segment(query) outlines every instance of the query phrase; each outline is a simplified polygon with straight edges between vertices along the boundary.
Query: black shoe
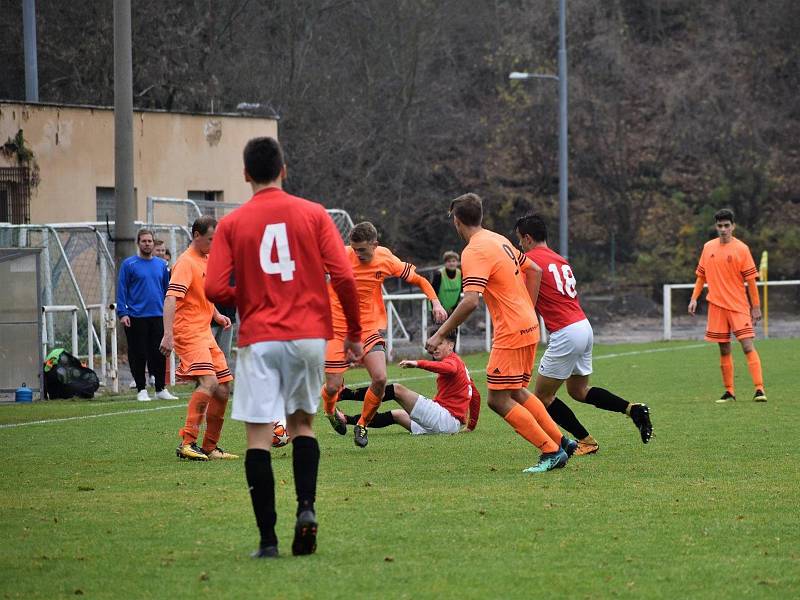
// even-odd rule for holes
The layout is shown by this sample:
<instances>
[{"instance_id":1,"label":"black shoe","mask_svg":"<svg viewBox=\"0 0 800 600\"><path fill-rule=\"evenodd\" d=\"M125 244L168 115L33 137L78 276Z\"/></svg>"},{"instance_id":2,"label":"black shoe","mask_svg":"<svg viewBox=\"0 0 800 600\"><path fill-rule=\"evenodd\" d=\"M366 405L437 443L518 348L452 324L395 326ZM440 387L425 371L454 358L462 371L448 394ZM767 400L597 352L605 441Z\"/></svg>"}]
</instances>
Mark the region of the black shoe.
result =
<instances>
[{"instance_id":1,"label":"black shoe","mask_svg":"<svg viewBox=\"0 0 800 600\"><path fill-rule=\"evenodd\" d=\"M337 409L334 409L334 415L325 414L329 421L335 432L342 436L346 435L347 431L346 421L343 414Z\"/></svg>"},{"instance_id":2,"label":"black shoe","mask_svg":"<svg viewBox=\"0 0 800 600\"><path fill-rule=\"evenodd\" d=\"M755 392L753 400L756 402L765 402L768 400L767 399L766 395L762 389L757 389Z\"/></svg>"},{"instance_id":3,"label":"black shoe","mask_svg":"<svg viewBox=\"0 0 800 600\"><path fill-rule=\"evenodd\" d=\"M279 554L277 545L273 545L269 546L261 547L259 549L253 552L250 556L255 559L270 558L278 558Z\"/></svg>"},{"instance_id":4,"label":"black shoe","mask_svg":"<svg viewBox=\"0 0 800 600\"><path fill-rule=\"evenodd\" d=\"M715 402L718 403L725 403L733 401L737 400L736 399L735 395L732 394L726 390L722 396Z\"/></svg>"},{"instance_id":5,"label":"black shoe","mask_svg":"<svg viewBox=\"0 0 800 600\"><path fill-rule=\"evenodd\" d=\"M367 428L359 425L354 426L354 444L362 448L366 447L368 443L368 437Z\"/></svg>"},{"instance_id":6,"label":"black shoe","mask_svg":"<svg viewBox=\"0 0 800 600\"><path fill-rule=\"evenodd\" d=\"M568 457L571 457L578 448L578 442L575 440L565 435L562 435L560 446L562 450L564 450Z\"/></svg>"},{"instance_id":7,"label":"black shoe","mask_svg":"<svg viewBox=\"0 0 800 600\"><path fill-rule=\"evenodd\" d=\"M643 443L647 444L651 439L653 432L652 424L650 418L649 409L647 405L643 404L633 404L629 413L634 424L638 428Z\"/></svg>"},{"instance_id":8,"label":"black shoe","mask_svg":"<svg viewBox=\"0 0 800 600\"><path fill-rule=\"evenodd\" d=\"M301 555L308 555L314 553L316 549L317 524L314 511L310 510L304 510L298 516L296 522L294 539L292 545L292 554L296 556Z\"/></svg>"}]
</instances>

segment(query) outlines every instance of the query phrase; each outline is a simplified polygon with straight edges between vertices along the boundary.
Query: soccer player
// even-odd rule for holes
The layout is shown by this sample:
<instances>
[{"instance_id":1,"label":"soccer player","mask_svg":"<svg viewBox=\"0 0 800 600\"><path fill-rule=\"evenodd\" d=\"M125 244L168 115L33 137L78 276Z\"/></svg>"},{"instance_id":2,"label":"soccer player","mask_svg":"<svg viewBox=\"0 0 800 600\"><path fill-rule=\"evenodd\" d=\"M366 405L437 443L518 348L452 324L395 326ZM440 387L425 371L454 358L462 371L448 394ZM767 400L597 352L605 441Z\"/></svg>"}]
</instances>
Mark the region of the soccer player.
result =
<instances>
[{"instance_id":1,"label":"soccer player","mask_svg":"<svg viewBox=\"0 0 800 600\"><path fill-rule=\"evenodd\" d=\"M387 319L382 293L383 281L389 277L398 277L410 284L418 286L431 302L434 319L438 324L446 319L447 314L428 280L417 274L414 265L402 261L386 248L378 245L378 232L371 222L363 222L356 225L350 233L350 245L345 249L354 273L358 290L363 338L364 353L363 362L370 376L371 384L365 397L361 416L354 429L354 443L359 447L365 447L368 443L367 427L380 406L387 380L385 346L381 331L387 327ZM321 392L324 403L324 410L332 426L340 435L346 433L346 424L340 419L335 410L339 392L343 385L345 373L351 364L345 355L343 344L345 338L346 324L340 301L336 294L330 289L334 336L327 344L325 360L325 384Z\"/></svg>"},{"instance_id":2,"label":"soccer player","mask_svg":"<svg viewBox=\"0 0 800 600\"><path fill-rule=\"evenodd\" d=\"M206 296L204 288L209 253L215 233L217 221L208 215L195 220L192 226L192 241L188 249L178 258L173 269L164 304L164 334L159 348L166 357L174 348L181 360L176 373L183 378L195 379L197 386L190 398L184 427L180 431L181 441L176 450L178 458L202 461L221 459L234 459L239 457L218 446L229 396L229 383L233 378L224 357L211 332L210 323L212 319L223 327L231 327L230 320L218 312ZM197 446L200 425L205 417L206 427L202 447Z\"/></svg>"},{"instance_id":3,"label":"soccer player","mask_svg":"<svg viewBox=\"0 0 800 600\"><path fill-rule=\"evenodd\" d=\"M469 193L452 200L450 208L456 230L467 243L461 257L462 263L464 297L450 317L426 343L427 350L432 351L475 310L483 293L495 329L491 352L487 366L488 405L523 437L541 451L538 463L524 470L529 473L540 473L565 466L569 457L577 447L576 441L563 435L540 400L526 389L531 377L539 335L538 320L534 311L542 271L504 237L482 227L482 200L475 194Z\"/></svg>"},{"instance_id":4,"label":"soccer player","mask_svg":"<svg viewBox=\"0 0 800 600\"><path fill-rule=\"evenodd\" d=\"M738 339L744 352L755 390L753 401L767 402L760 359L754 345L754 326L761 318L760 301L756 285L758 272L748 246L733 236L735 225L733 210L720 209L714 216L718 238L705 243L696 271L697 279L687 310L693 317L696 313L697 302L707 282L708 319L705 340L719 344L722 377L725 391L717 403L723 403L735 400L734 377L734 367L730 339L731 333ZM743 282L747 282L747 293L744 289Z\"/></svg>"},{"instance_id":5,"label":"soccer player","mask_svg":"<svg viewBox=\"0 0 800 600\"><path fill-rule=\"evenodd\" d=\"M479 419L481 397L462 360L454 351L458 331L452 330L432 353L434 360L404 360L399 363L400 368L419 368L437 374L437 392L434 398L430 399L400 384L390 384L386 386L383 401L396 400L403 408L376 414L371 423L372 429L398 424L416 435L425 434L458 433L465 424L468 432L474 430ZM343 388L339 399L363 400L369 387L354 389ZM356 425L360 416L345 416L347 424Z\"/></svg>"},{"instance_id":6,"label":"soccer player","mask_svg":"<svg viewBox=\"0 0 800 600\"><path fill-rule=\"evenodd\" d=\"M519 219L514 229L525 255L540 268L543 274L535 307L550 333L549 343L539 365L534 393L547 408L548 412L558 424L577 438L578 447L574 455L583 455L597 452L599 445L583 426L569 407L555 396L564 381L571 397L575 400L593 405L601 409L628 415L638 429L643 443L648 443L652 436L652 426L647 405L630 403L605 389L589 385L589 376L592 372L593 330L579 303L575 277L567 261L547 246L547 226L539 215L529 215Z\"/></svg>"},{"instance_id":7,"label":"soccer player","mask_svg":"<svg viewBox=\"0 0 800 600\"><path fill-rule=\"evenodd\" d=\"M320 450L311 425L318 408L326 341L333 336L329 298L325 283L327 271L343 312L343 352L347 361L361 358L361 332L356 284L337 229L322 205L285 193L280 186L287 173L279 142L268 137L250 139L244 150L244 175L254 191L250 201L220 220L206 280L207 296L217 303L236 306L240 320L236 372L237 378L232 417L245 423L247 442L245 472L261 542L253 558L278 557L274 479L270 456L274 422L285 418L292 441L292 462L298 503L292 552L296 556L315 552L317 528L315 501Z\"/></svg>"}]
</instances>

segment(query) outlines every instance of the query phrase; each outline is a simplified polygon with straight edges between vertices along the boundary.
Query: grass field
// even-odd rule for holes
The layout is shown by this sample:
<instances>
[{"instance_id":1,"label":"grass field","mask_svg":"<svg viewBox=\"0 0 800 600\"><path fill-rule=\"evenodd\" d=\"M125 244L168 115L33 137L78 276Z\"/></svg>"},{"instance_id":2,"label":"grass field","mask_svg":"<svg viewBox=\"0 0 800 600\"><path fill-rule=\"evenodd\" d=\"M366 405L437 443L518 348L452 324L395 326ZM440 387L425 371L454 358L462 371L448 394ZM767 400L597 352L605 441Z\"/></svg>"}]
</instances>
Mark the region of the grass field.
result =
<instances>
[{"instance_id":1,"label":"grass field","mask_svg":"<svg viewBox=\"0 0 800 600\"><path fill-rule=\"evenodd\" d=\"M316 423L322 451L317 507L320 528L318 553L309 557L290 557L294 502L290 450L274 451L282 558L272 561L250 560L258 539L241 461L202 463L179 462L174 453L185 401L143 404L122 397L99 401L66 401L0 406L0 439L4 453L0 475L0 534L5 546L0 559L0 593L6 598L88 597L93 598L668 598L800 597L799 457L800 387L797 383L799 340L759 340L770 402L756 405L741 350L735 351L738 402L721 406L713 402L721 393L716 350L712 345L687 342L596 347L594 383L651 406L656 437L645 447L628 418L569 402L602 446L598 455L572 459L565 469L537 476L520 473L536 461L536 452L485 406L475 433L414 439L399 427L371 431L369 447L361 451L322 421ZM421 377L405 384L428 395L434 391L434 377L392 367L389 378ZM231 451L244 453L244 426L228 419L222 442ZM484 354L466 357L481 391L485 395ZM364 371L354 371L349 382L365 381ZM355 403L341 403L346 411L355 410Z\"/></svg>"}]
</instances>

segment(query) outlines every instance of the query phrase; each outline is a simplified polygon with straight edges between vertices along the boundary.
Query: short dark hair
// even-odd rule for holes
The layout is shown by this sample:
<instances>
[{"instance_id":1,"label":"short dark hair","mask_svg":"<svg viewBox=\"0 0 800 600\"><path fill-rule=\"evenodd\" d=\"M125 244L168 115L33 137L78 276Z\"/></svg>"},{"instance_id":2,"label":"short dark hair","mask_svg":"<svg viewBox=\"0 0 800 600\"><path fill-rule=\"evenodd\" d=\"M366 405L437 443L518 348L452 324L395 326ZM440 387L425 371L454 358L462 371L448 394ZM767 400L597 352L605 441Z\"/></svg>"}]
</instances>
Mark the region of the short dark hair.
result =
<instances>
[{"instance_id":1,"label":"short dark hair","mask_svg":"<svg viewBox=\"0 0 800 600\"><path fill-rule=\"evenodd\" d=\"M376 228L371 222L365 221L355 225L351 231L349 236L350 242L360 243L363 242L376 242L378 239L378 233Z\"/></svg>"},{"instance_id":2,"label":"short dark hair","mask_svg":"<svg viewBox=\"0 0 800 600\"><path fill-rule=\"evenodd\" d=\"M278 179L285 163L282 149L278 141L270 137L258 137L249 140L244 149L243 156L245 170L254 183L268 183Z\"/></svg>"},{"instance_id":3,"label":"short dark hair","mask_svg":"<svg viewBox=\"0 0 800 600\"><path fill-rule=\"evenodd\" d=\"M140 243L140 238L144 235L149 235L155 239L152 231L148 229L144 228L143 228L139 230L138 229L136 241L138 245L139 241Z\"/></svg>"},{"instance_id":4,"label":"short dark hair","mask_svg":"<svg viewBox=\"0 0 800 600\"><path fill-rule=\"evenodd\" d=\"M154 246L158 246L165 245L165 241L160 239L155 239L154 242Z\"/></svg>"},{"instance_id":5,"label":"short dark hair","mask_svg":"<svg viewBox=\"0 0 800 600\"><path fill-rule=\"evenodd\" d=\"M535 214L530 214L524 216L517 220L515 227L515 229L522 235L528 234L535 242L546 242L547 238L547 225L543 218Z\"/></svg>"},{"instance_id":6,"label":"short dark hair","mask_svg":"<svg viewBox=\"0 0 800 600\"><path fill-rule=\"evenodd\" d=\"M451 342L455 345L457 341L458 333L458 328L454 328L456 329L451 330L448 334L444 336L444 339ZM428 337L432 336L438 331L438 326L434 326L429 330Z\"/></svg>"},{"instance_id":7,"label":"short dark hair","mask_svg":"<svg viewBox=\"0 0 800 600\"><path fill-rule=\"evenodd\" d=\"M449 212L453 215L466 226L480 226L482 221L482 199L476 194L472 193L468 193L456 198L451 202Z\"/></svg>"},{"instance_id":8,"label":"short dark hair","mask_svg":"<svg viewBox=\"0 0 800 600\"><path fill-rule=\"evenodd\" d=\"M723 221L728 220L732 223L736 222L735 221L733 209L727 208L723 208L716 212L714 215L715 222Z\"/></svg>"},{"instance_id":9,"label":"short dark hair","mask_svg":"<svg viewBox=\"0 0 800 600\"><path fill-rule=\"evenodd\" d=\"M192 226L191 231L193 239L196 232L200 235L204 235L212 228L216 228L217 222L215 218L211 216L207 215L203 215L195 220Z\"/></svg>"}]
</instances>

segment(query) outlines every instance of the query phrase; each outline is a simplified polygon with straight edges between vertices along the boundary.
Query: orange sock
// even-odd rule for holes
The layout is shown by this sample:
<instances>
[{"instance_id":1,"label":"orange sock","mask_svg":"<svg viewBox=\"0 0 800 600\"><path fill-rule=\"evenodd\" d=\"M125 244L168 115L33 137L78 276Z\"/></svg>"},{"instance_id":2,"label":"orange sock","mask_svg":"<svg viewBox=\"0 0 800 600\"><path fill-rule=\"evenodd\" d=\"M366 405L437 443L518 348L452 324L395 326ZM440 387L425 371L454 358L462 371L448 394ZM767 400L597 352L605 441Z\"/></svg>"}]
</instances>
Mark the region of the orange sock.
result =
<instances>
[{"instance_id":1,"label":"orange sock","mask_svg":"<svg viewBox=\"0 0 800 600\"><path fill-rule=\"evenodd\" d=\"M556 444L560 446L563 435L557 424L554 421L541 401L535 395L530 394L527 401L522 405L535 419L539 425Z\"/></svg>"},{"instance_id":2,"label":"orange sock","mask_svg":"<svg viewBox=\"0 0 800 600\"><path fill-rule=\"evenodd\" d=\"M734 395L734 366L732 354L720 355L720 365L722 374L723 384L726 390L732 395Z\"/></svg>"},{"instance_id":3,"label":"orange sock","mask_svg":"<svg viewBox=\"0 0 800 600\"><path fill-rule=\"evenodd\" d=\"M358 425L365 427L370 423L378 410L382 400L373 391L370 386L367 390L364 398L361 416L358 421Z\"/></svg>"},{"instance_id":4,"label":"orange sock","mask_svg":"<svg viewBox=\"0 0 800 600\"><path fill-rule=\"evenodd\" d=\"M334 414L335 409L340 393L341 389L337 390L333 395L329 394L326 387L323 385L321 392L321 396L323 401L324 412L329 415Z\"/></svg>"},{"instance_id":5,"label":"orange sock","mask_svg":"<svg viewBox=\"0 0 800 600\"><path fill-rule=\"evenodd\" d=\"M229 398L222 399L212 396L208 405L206 415L206 428L203 440L202 449L207 452L211 451L216 447L220 437L224 422L224 417Z\"/></svg>"},{"instance_id":6,"label":"orange sock","mask_svg":"<svg viewBox=\"0 0 800 600\"><path fill-rule=\"evenodd\" d=\"M185 425L178 433L183 439L183 444L190 444L196 442L199 434L200 425L205 414L208 405L211 400L211 396L198 389L193 392L188 404Z\"/></svg>"},{"instance_id":7,"label":"orange sock","mask_svg":"<svg viewBox=\"0 0 800 600\"><path fill-rule=\"evenodd\" d=\"M513 408L503 417L515 430L520 435L543 452L548 453L555 452L560 448L541 427L531 413L526 410L522 405L515 404Z\"/></svg>"},{"instance_id":8,"label":"orange sock","mask_svg":"<svg viewBox=\"0 0 800 600\"><path fill-rule=\"evenodd\" d=\"M746 359L748 364L748 368L755 387L757 389L763 390L764 387L762 370L760 358L755 348L753 351L745 354Z\"/></svg>"}]
</instances>

